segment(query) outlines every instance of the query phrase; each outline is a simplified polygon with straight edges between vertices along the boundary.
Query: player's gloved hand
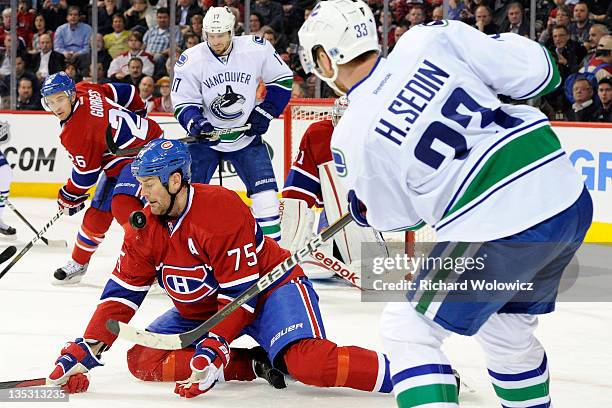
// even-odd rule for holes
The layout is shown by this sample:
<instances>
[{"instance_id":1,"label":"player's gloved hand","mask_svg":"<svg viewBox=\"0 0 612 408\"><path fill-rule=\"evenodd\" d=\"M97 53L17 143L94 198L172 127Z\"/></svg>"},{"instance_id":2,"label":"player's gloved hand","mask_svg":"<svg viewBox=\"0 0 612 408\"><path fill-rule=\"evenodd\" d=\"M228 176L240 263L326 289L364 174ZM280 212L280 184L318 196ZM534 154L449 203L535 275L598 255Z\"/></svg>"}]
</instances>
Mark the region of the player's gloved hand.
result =
<instances>
[{"instance_id":1,"label":"player's gloved hand","mask_svg":"<svg viewBox=\"0 0 612 408\"><path fill-rule=\"evenodd\" d=\"M348 193L348 208L351 215L354 220L359 226L364 227L368 227L370 226L366 218L367 209L363 202L359 200L354 190L350 190Z\"/></svg>"},{"instance_id":2,"label":"player's gloved hand","mask_svg":"<svg viewBox=\"0 0 612 408\"><path fill-rule=\"evenodd\" d=\"M104 365L90 348L90 344L82 338L78 338L73 342L69 342L62 348L60 356L55 363L55 368L48 377L50 382L54 384L61 385L65 392L74 393L85 392L89 385L89 378L84 374L95 367Z\"/></svg>"},{"instance_id":3,"label":"player's gloved hand","mask_svg":"<svg viewBox=\"0 0 612 408\"><path fill-rule=\"evenodd\" d=\"M194 118L188 122L187 129L190 136L199 136L215 131L214 127L204 118ZM220 139L218 137L210 139L208 138L202 137L198 139L201 141L199 142L209 146L214 146L220 143Z\"/></svg>"},{"instance_id":4,"label":"player's gloved hand","mask_svg":"<svg viewBox=\"0 0 612 408\"><path fill-rule=\"evenodd\" d=\"M89 194L73 194L68 192L65 185L59 191L57 200L59 207L63 210L64 214L71 216L77 213L85 207L85 201L89 198Z\"/></svg>"},{"instance_id":5,"label":"player's gloved hand","mask_svg":"<svg viewBox=\"0 0 612 408\"><path fill-rule=\"evenodd\" d=\"M262 135L266 133L269 127L270 121L274 118L272 114L269 113L272 107L267 105L264 101L260 104L255 106L248 119L247 123L251 125L251 128L244 133L249 136Z\"/></svg>"},{"instance_id":6,"label":"player's gloved hand","mask_svg":"<svg viewBox=\"0 0 612 408\"><path fill-rule=\"evenodd\" d=\"M191 398L209 391L217 382L222 375L224 367L228 365L230 357L230 348L225 339L210 332L197 346L193 357L190 363L192 370L191 376L186 380L177 382L175 388L174 392L182 397Z\"/></svg>"}]
</instances>

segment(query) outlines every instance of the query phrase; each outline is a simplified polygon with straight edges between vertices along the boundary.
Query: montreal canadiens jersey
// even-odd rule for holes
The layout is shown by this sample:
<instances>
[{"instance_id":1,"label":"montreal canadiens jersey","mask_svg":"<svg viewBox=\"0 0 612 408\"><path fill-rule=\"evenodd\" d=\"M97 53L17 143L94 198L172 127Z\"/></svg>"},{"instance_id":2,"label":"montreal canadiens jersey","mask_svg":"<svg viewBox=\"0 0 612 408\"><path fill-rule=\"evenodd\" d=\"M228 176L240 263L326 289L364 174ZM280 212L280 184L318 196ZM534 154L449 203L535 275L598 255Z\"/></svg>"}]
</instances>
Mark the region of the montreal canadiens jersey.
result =
<instances>
[{"instance_id":1,"label":"montreal canadiens jersey","mask_svg":"<svg viewBox=\"0 0 612 408\"><path fill-rule=\"evenodd\" d=\"M236 193L219 186L194 184L189 187L186 209L175 221L169 222L151 214L149 206L144 211L148 222L142 230L129 230L126 234L120 257L112 274L105 287L99 304L85 332L85 338L96 339L110 345L116 338L104 328L106 320L111 318L126 322L130 320L144 299L151 284L157 279L168 295L181 316L188 319L205 320L248 288L259 278L290 256L289 252L281 247L272 239L264 236L249 209ZM230 341L254 318L258 301L257 297L243 304L241 308L215 327L212 331ZM264 298L284 282L304 275L299 265L260 296Z\"/></svg>"},{"instance_id":2,"label":"montreal canadiens jersey","mask_svg":"<svg viewBox=\"0 0 612 408\"><path fill-rule=\"evenodd\" d=\"M113 139L120 148L136 147L143 146L151 140L160 137L163 132L157 123L137 115L134 111L144 110L145 106L133 85L118 83L113 83L101 85L81 82L76 85L76 102L72 112L68 119L62 122L61 142L67 151L73 166L72 174L67 184L68 191L75 194L82 194L96 184L99 175L102 170L110 177L117 176L123 167L132 161L131 157L117 157L110 152L106 143L106 133L108 128L112 133Z\"/></svg>"},{"instance_id":3,"label":"montreal canadiens jersey","mask_svg":"<svg viewBox=\"0 0 612 408\"><path fill-rule=\"evenodd\" d=\"M208 121L216 128L233 128L245 125L249 116L256 104L256 91L261 79L267 87L276 86L291 91L292 72L276 52L271 44L261 37L247 35L234 38L232 48L228 56L220 58L213 53L205 41L183 52L175 66L171 97L177 120L184 124L181 116L187 112L189 107L197 107ZM248 145L254 137L240 133L221 139L221 143L213 148L220 151L236 151Z\"/></svg>"},{"instance_id":4,"label":"montreal canadiens jersey","mask_svg":"<svg viewBox=\"0 0 612 408\"><path fill-rule=\"evenodd\" d=\"M288 198L300 199L306 201L309 207L323 205L318 165L332 161L332 156L330 148L330 144L334 128L331 120L324 120L313 123L309 126L301 139L298 154L289 171L282 193L283 197Z\"/></svg>"},{"instance_id":5,"label":"montreal canadiens jersey","mask_svg":"<svg viewBox=\"0 0 612 408\"><path fill-rule=\"evenodd\" d=\"M547 51L535 42L514 34L488 36L460 22L440 21L415 27L404 34L388 58L379 60L368 76L348 92L349 106L332 137L332 152L338 173L347 189L353 189L366 206L368 220L373 227L382 231L416 228L424 222L435 227L439 241L487 241L518 233L566 209L578 198L583 188L582 180L571 164L544 114L531 106L501 104L498 93L517 99L527 99L550 92L560 84L560 78L554 62Z\"/></svg>"}]
</instances>

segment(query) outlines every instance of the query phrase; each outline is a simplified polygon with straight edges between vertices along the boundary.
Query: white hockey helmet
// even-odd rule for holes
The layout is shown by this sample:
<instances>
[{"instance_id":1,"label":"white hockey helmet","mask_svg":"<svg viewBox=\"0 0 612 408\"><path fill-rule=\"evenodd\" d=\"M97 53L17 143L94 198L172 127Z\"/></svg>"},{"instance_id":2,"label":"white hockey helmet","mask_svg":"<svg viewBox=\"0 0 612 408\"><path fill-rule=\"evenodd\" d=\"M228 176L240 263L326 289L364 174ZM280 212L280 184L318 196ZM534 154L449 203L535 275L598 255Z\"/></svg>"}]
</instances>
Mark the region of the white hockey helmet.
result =
<instances>
[{"instance_id":1,"label":"white hockey helmet","mask_svg":"<svg viewBox=\"0 0 612 408\"><path fill-rule=\"evenodd\" d=\"M348 96L344 95L335 100L333 106L331 116L332 123L334 127L336 126L348 107L349 103Z\"/></svg>"},{"instance_id":2,"label":"white hockey helmet","mask_svg":"<svg viewBox=\"0 0 612 408\"><path fill-rule=\"evenodd\" d=\"M379 51L377 30L373 14L367 4L361 0L330 0L319 2L298 32L300 46L299 51L300 60L306 73L313 73L340 94L344 94L334 83L338 74L338 65L344 64L364 53L370 51ZM333 71L333 77L325 77L317 66L316 51L320 46L330 59Z\"/></svg>"},{"instance_id":3,"label":"white hockey helmet","mask_svg":"<svg viewBox=\"0 0 612 408\"><path fill-rule=\"evenodd\" d=\"M233 37L235 22L235 17L228 6L221 7L210 7L203 19L202 34L205 39L207 33L221 33L230 32L230 37Z\"/></svg>"}]
</instances>

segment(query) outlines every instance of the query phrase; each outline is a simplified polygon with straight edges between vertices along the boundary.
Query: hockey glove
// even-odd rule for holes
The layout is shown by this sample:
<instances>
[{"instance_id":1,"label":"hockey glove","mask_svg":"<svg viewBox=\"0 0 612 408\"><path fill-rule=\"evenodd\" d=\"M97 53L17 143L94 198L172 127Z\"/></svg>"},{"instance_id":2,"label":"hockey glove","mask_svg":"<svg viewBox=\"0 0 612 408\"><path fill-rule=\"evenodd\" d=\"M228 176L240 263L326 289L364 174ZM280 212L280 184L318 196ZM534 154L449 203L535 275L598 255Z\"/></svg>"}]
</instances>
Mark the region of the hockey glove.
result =
<instances>
[{"instance_id":1,"label":"hockey glove","mask_svg":"<svg viewBox=\"0 0 612 408\"><path fill-rule=\"evenodd\" d=\"M69 393L74 393L85 392L89 385L89 378L84 374L95 367L105 365L99 360L99 356L95 356L90 347L94 343L89 343L82 338L78 338L73 342L69 342L62 348L60 356L55 363L55 368L49 376L50 383L61 385L64 390Z\"/></svg>"},{"instance_id":2,"label":"hockey glove","mask_svg":"<svg viewBox=\"0 0 612 408\"><path fill-rule=\"evenodd\" d=\"M253 136L262 135L266 133L269 127L270 121L275 117L268 112L271 111L272 106L266 106L265 102L255 106L248 119L247 123L251 125L251 128L244 133L249 136Z\"/></svg>"},{"instance_id":3,"label":"hockey glove","mask_svg":"<svg viewBox=\"0 0 612 408\"><path fill-rule=\"evenodd\" d=\"M71 216L77 213L85 207L85 201L89 198L89 194L73 194L68 192L65 185L59 190L57 203L58 201L59 208L63 210L64 214Z\"/></svg>"},{"instance_id":4,"label":"hockey glove","mask_svg":"<svg viewBox=\"0 0 612 408\"><path fill-rule=\"evenodd\" d=\"M348 192L348 209L352 217L359 226L364 227L368 227L370 226L366 218L367 209L363 202L358 199L353 189Z\"/></svg>"},{"instance_id":5,"label":"hockey glove","mask_svg":"<svg viewBox=\"0 0 612 408\"><path fill-rule=\"evenodd\" d=\"M190 136L199 136L215 131L214 127L205 119L200 117L199 120L197 117L190 120L187 125L187 129ZM202 137L199 141L204 144L208 146L214 146L220 143L220 139L218 138L213 139L213 140Z\"/></svg>"},{"instance_id":6,"label":"hockey glove","mask_svg":"<svg viewBox=\"0 0 612 408\"><path fill-rule=\"evenodd\" d=\"M188 398L192 398L208 391L223 377L223 369L228 365L230 357L230 348L225 339L210 332L197 346L193 357L190 363L192 370L191 376L186 380L177 382L175 388L174 392L182 397Z\"/></svg>"}]
</instances>

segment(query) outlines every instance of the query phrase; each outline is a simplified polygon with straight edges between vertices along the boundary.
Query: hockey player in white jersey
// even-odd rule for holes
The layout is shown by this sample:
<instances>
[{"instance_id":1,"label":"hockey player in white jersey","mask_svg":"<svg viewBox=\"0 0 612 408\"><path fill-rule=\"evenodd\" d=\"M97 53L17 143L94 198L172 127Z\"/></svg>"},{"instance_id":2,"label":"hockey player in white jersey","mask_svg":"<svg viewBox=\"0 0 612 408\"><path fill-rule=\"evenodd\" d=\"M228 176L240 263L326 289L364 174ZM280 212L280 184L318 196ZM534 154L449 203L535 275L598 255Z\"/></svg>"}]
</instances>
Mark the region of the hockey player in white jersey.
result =
<instances>
[{"instance_id":1,"label":"hockey player in white jersey","mask_svg":"<svg viewBox=\"0 0 612 408\"><path fill-rule=\"evenodd\" d=\"M264 234L278 241L281 236L276 181L268 151L262 139L272 119L279 116L290 99L293 76L291 71L276 52L271 44L261 37L249 36L233 37L235 18L229 7L211 7L206 14L203 23L203 37L207 40L187 50L179 58L175 67L171 96L176 118L190 135L199 135L217 129L237 128L249 123L250 130L227 134L216 140L207 140L189 145L194 162L194 182L209 183L221 158L230 161L245 184L248 196L252 198L252 211ZM261 103L256 104L256 92L260 79L266 84L266 97Z\"/></svg>"},{"instance_id":2,"label":"hockey player in white jersey","mask_svg":"<svg viewBox=\"0 0 612 408\"><path fill-rule=\"evenodd\" d=\"M458 259L485 255L484 269L464 271L432 267L420 270L415 281L450 282L479 278L501 282L535 282L530 293L508 290L497 293L481 291L457 303L454 292L437 297L435 291L408 291L408 303L389 303L382 316L381 333L390 360L396 399L399 406L458 407L450 363L439 347L452 332L477 338L486 355L489 375L503 407L550 407L548 362L543 347L533 334L537 324L537 315L553 311L561 274L583 240L592 218L592 200L542 112L526 105L504 105L497 98L498 93L521 100L549 93L559 85L560 77L553 59L543 47L525 38L509 33L490 37L458 21L437 21L415 27L403 35L388 58L380 58L374 17L366 4L359 0L332 0L319 3L299 31L302 63L307 72L312 72L350 99L349 107L333 134L332 151L338 173L349 192L350 210L357 222L380 230L411 229L425 222L435 228L439 242L429 257Z\"/></svg>"},{"instance_id":3,"label":"hockey player in white jersey","mask_svg":"<svg viewBox=\"0 0 612 408\"><path fill-rule=\"evenodd\" d=\"M0 151L0 237L12 239L16 238L16 230L15 228L4 223L2 218L5 207L5 202L8 198L10 185L12 176L12 171L3 153ZM7 143L10 138L10 126L8 122L0 122L0 143Z\"/></svg>"}]
</instances>

